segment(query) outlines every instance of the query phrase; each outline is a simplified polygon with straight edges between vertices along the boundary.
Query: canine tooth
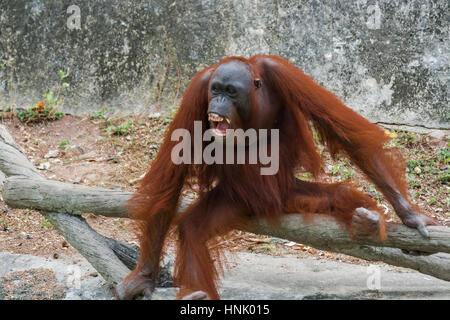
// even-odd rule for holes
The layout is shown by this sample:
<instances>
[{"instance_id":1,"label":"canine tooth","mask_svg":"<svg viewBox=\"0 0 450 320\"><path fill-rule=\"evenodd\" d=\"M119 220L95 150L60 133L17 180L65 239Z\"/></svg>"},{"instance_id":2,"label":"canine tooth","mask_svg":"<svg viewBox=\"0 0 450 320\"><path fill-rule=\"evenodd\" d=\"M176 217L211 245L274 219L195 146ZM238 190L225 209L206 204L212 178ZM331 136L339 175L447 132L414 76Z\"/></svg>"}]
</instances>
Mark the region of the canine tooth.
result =
<instances>
[{"instance_id":1,"label":"canine tooth","mask_svg":"<svg viewBox=\"0 0 450 320\"><path fill-rule=\"evenodd\" d=\"M218 122L222 121L223 119L222 117L216 114L212 113L208 115L209 120L213 121Z\"/></svg>"}]
</instances>

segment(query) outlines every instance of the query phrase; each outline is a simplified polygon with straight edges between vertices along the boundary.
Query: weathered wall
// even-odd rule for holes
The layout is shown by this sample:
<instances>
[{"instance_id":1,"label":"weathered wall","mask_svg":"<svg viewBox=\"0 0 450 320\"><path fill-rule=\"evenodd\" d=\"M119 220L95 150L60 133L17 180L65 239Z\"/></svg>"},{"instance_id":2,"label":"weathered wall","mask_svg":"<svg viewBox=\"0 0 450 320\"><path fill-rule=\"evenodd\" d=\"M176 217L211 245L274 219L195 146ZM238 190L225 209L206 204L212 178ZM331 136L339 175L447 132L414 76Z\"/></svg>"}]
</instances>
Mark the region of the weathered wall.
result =
<instances>
[{"instance_id":1,"label":"weathered wall","mask_svg":"<svg viewBox=\"0 0 450 320\"><path fill-rule=\"evenodd\" d=\"M159 0L105 0L101 1L65 0L0 0L0 55L2 59L15 58L3 63L0 75L2 100L6 103L25 104L35 102L49 89L56 90L60 87L59 70L69 72L70 87L63 89L66 111L93 111L104 105L117 107L123 110L152 107L162 97L171 101L181 94L190 76L198 69L215 63L226 55L250 56L257 53L277 54L288 58L323 85L337 94L352 108L374 121L415 124L431 127L450 127L449 86L449 66L450 54L449 31L449 0L374 1L360 0L325 1L297 0L274 1L270 0L225 1L207 0L169 1ZM77 12L66 9L75 4L80 8L80 29L75 29Z\"/></svg>"}]
</instances>

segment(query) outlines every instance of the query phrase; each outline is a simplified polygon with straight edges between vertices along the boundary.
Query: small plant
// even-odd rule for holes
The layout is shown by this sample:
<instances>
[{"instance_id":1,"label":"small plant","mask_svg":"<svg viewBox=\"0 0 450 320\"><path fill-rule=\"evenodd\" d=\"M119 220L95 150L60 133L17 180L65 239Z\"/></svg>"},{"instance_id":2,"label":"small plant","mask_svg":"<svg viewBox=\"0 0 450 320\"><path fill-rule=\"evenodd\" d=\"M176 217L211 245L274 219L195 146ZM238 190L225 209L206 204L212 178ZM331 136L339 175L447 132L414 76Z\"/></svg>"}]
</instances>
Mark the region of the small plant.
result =
<instances>
[{"instance_id":1,"label":"small plant","mask_svg":"<svg viewBox=\"0 0 450 320\"><path fill-rule=\"evenodd\" d=\"M0 63L0 68L3 69L7 67L11 67L13 64L15 59L12 57L8 58L10 59L2 59Z\"/></svg>"},{"instance_id":2,"label":"small plant","mask_svg":"<svg viewBox=\"0 0 450 320\"><path fill-rule=\"evenodd\" d=\"M261 246L257 249L263 251L267 251L274 252L276 250L275 246L268 245L265 245Z\"/></svg>"},{"instance_id":3,"label":"small plant","mask_svg":"<svg viewBox=\"0 0 450 320\"><path fill-rule=\"evenodd\" d=\"M44 218L43 220L42 218L41 225L42 227L47 228L51 227L52 226L51 222L50 222Z\"/></svg>"},{"instance_id":4,"label":"small plant","mask_svg":"<svg viewBox=\"0 0 450 320\"><path fill-rule=\"evenodd\" d=\"M31 108L27 110L23 109L19 109L17 113L17 116L20 121L25 122L26 122L35 115L35 111Z\"/></svg>"},{"instance_id":5,"label":"small plant","mask_svg":"<svg viewBox=\"0 0 450 320\"><path fill-rule=\"evenodd\" d=\"M345 163L339 163L341 164L334 165L332 168L332 175L335 176L341 175L342 180L344 181L349 179L353 177L355 173L355 170L346 168L345 165Z\"/></svg>"},{"instance_id":6,"label":"small plant","mask_svg":"<svg viewBox=\"0 0 450 320\"><path fill-rule=\"evenodd\" d=\"M4 108L0 107L0 119L12 119L14 115L13 108L10 104L9 106L5 107Z\"/></svg>"},{"instance_id":7,"label":"small plant","mask_svg":"<svg viewBox=\"0 0 450 320\"><path fill-rule=\"evenodd\" d=\"M28 123L31 122L36 122L44 120L52 121L61 119L64 114L58 110L63 106L64 100L61 96L62 89L66 88L70 85L64 80L70 75L60 69L59 75L61 82L60 88L57 88L56 92L52 90L47 91L43 96L43 100L32 106L26 109L22 108L17 110L17 116L20 121Z\"/></svg>"},{"instance_id":8,"label":"small plant","mask_svg":"<svg viewBox=\"0 0 450 320\"><path fill-rule=\"evenodd\" d=\"M63 140L58 143L58 147L63 150L66 151L70 148L70 141L66 140Z\"/></svg>"},{"instance_id":9,"label":"small plant","mask_svg":"<svg viewBox=\"0 0 450 320\"><path fill-rule=\"evenodd\" d=\"M338 164L339 165L334 165L332 168L332 175L334 175L334 176L338 174L341 168L342 167Z\"/></svg>"},{"instance_id":10,"label":"small plant","mask_svg":"<svg viewBox=\"0 0 450 320\"><path fill-rule=\"evenodd\" d=\"M371 196L378 200L383 200L384 198L383 194L376 189L375 185L372 184L367 187L364 187L364 191L365 190L369 192Z\"/></svg>"},{"instance_id":11,"label":"small plant","mask_svg":"<svg viewBox=\"0 0 450 320\"><path fill-rule=\"evenodd\" d=\"M433 196L431 197L426 200L429 205L435 205L437 202L437 198Z\"/></svg>"},{"instance_id":12,"label":"small plant","mask_svg":"<svg viewBox=\"0 0 450 320\"><path fill-rule=\"evenodd\" d=\"M48 92L45 96L44 94L45 101L38 102L36 105L32 106L27 109L17 109L17 116L20 121L27 123L32 122L36 122L44 120L52 121L61 119L63 117L63 113L56 110L60 107L54 104L53 92Z\"/></svg>"},{"instance_id":13,"label":"small plant","mask_svg":"<svg viewBox=\"0 0 450 320\"><path fill-rule=\"evenodd\" d=\"M98 111L94 111L89 114L89 118L92 119L104 119L105 115L105 109L102 109Z\"/></svg>"},{"instance_id":14,"label":"small plant","mask_svg":"<svg viewBox=\"0 0 450 320\"><path fill-rule=\"evenodd\" d=\"M420 139L419 135L417 135L413 132L410 132L398 130L391 130L393 131L388 133L388 130L384 133L393 138L392 141L393 146L403 145L410 146L411 146L417 143Z\"/></svg>"},{"instance_id":15,"label":"small plant","mask_svg":"<svg viewBox=\"0 0 450 320\"><path fill-rule=\"evenodd\" d=\"M410 160L407 167L409 172L413 172L417 173L417 171L415 171L415 168L425 167L424 166L428 163L424 160Z\"/></svg>"},{"instance_id":16,"label":"small plant","mask_svg":"<svg viewBox=\"0 0 450 320\"><path fill-rule=\"evenodd\" d=\"M114 107L102 106L99 110L91 112L89 116L91 120L92 119L99 119L107 121L109 121L115 111L115 109Z\"/></svg>"},{"instance_id":17,"label":"small plant","mask_svg":"<svg viewBox=\"0 0 450 320\"><path fill-rule=\"evenodd\" d=\"M437 154L438 159L444 161L445 165L446 164L450 162L450 148L445 148L438 151Z\"/></svg>"},{"instance_id":18,"label":"small plant","mask_svg":"<svg viewBox=\"0 0 450 320\"><path fill-rule=\"evenodd\" d=\"M59 142L58 145L58 146L62 148L68 145L69 143L70 145L70 141L66 140L63 140Z\"/></svg>"},{"instance_id":19,"label":"small plant","mask_svg":"<svg viewBox=\"0 0 450 320\"><path fill-rule=\"evenodd\" d=\"M347 180L352 178L354 175L355 174L355 170L351 169L347 169L345 167L342 171L343 175L343 180Z\"/></svg>"},{"instance_id":20,"label":"small plant","mask_svg":"<svg viewBox=\"0 0 450 320\"><path fill-rule=\"evenodd\" d=\"M299 178L303 180L310 181L308 180L313 180L313 174L312 174L309 172L302 172L297 175L298 177Z\"/></svg>"},{"instance_id":21,"label":"small plant","mask_svg":"<svg viewBox=\"0 0 450 320\"><path fill-rule=\"evenodd\" d=\"M110 136L115 135L127 135L130 133L135 131L136 129L133 123L130 119L128 119L118 126L112 125L108 126L105 130Z\"/></svg>"},{"instance_id":22,"label":"small plant","mask_svg":"<svg viewBox=\"0 0 450 320\"><path fill-rule=\"evenodd\" d=\"M450 180L450 175L449 168L446 167L436 172L437 177L436 180L441 183L444 184L449 184Z\"/></svg>"},{"instance_id":23,"label":"small plant","mask_svg":"<svg viewBox=\"0 0 450 320\"><path fill-rule=\"evenodd\" d=\"M69 86L69 84L68 83L64 81L63 80L67 78L70 75L62 70L59 71L60 80L62 80L63 82L62 83L62 87L65 88Z\"/></svg>"}]
</instances>

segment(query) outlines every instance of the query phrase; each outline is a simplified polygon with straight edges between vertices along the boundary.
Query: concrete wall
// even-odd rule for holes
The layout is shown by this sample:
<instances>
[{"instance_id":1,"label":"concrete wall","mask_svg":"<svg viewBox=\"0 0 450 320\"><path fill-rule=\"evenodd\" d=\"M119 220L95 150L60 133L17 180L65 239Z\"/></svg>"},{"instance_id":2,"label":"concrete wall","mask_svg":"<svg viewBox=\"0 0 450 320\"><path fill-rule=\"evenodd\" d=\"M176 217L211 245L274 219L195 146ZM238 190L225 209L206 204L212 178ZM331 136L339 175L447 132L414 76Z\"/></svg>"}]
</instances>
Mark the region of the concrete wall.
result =
<instances>
[{"instance_id":1,"label":"concrete wall","mask_svg":"<svg viewBox=\"0 0 450 320\"><path fill-rule=\"evenodd\" d=\"M339 95L348 105L373 121L407 124L446 128L450 128L449 86L450 45L449 40L449 0L374 1L360 0L325 1L221 0L156 1L107 0L98 1L70 0L0 0L0 56L3 60L0 76L0 92L3 103L27 104L39 101L46 90L60 90L59 69L71 74L66 80L71 86L60 91L65 95L65 109L73 112L97 110L102 105L113 106L125 111L152 107L160 100L164 100L166 106L180 96L192 74L228 55L250 56L257 53L275 54L288 58L324 86Z\"/></svg>"}]
</instances>

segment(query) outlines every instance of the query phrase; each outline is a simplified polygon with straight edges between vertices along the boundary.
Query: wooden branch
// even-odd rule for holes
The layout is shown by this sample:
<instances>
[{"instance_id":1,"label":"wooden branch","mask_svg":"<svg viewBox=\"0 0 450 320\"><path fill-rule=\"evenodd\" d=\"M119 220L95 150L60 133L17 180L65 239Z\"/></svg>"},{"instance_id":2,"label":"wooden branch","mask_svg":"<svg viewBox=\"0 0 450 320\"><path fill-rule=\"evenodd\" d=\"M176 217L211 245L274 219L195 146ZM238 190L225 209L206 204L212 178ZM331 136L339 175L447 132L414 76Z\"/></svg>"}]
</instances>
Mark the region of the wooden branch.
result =
<instances>
[{"instance_id":1,"label":"wooden branch","mask_svg":"<svg viewBox=\"0 0 450 320\"><path fill-rule=\"evenodd\" d=\"M110 247L110 243L101 235L91 228L83 218L79 216L43 211L41 213L46 217L64 238L86 258L89 262L102 276L108 283L115 284L120 283L125 276L129 274L130 270L125 265L116 255Z\"/></svg>"},{"instance_id":2,"label":"wooden branch","mask_svg":"<svg viewBox=\"0 0 450 320\"><path fill-rule=\"evenodd\" d=\"M450 280L450 261L447 255L435 255L420 257L404 254L400 249L423 251L432 253L441 252L450 253L450 228L439 226L429 227L430 239L425 239L415 230L400 224L389 223L387 227L388 239L382 242L377 239L361 239L351 240L347 231L331 217L324 215L316 215L312 223L306 223L301 214L287 214L281 221L281 226L274 227L261 220L253 220L243 230L273 236L309 245L316 248L329 251L342 253L372 261L382 261L393 265L410 268L446 280ZM12 177L7 179L4 187L3 196L6 203L12 207L26 207L45 212L64 208L64 203L72 214L81 214L86 212L114 217L124 217L129 216L124 206L131 193L94 188L57 182L27 179L23 177ZM119 260L125 261L128 267L133 267L138 254L137 250L133 253L128 247L128 258ZM190 204L189 200L183 200L181 212ZM73 244L81 253L84 248ZM96 269L105 267L96 265ZM110 243L108 248L115 248ZM93 266L98 262L92 261ZM377 246L383 248L376 248L372 246ZM161 278L167 278L166 274Z\"/></svg>"},{"instance_id":3,"label":"wooden branch","mask_svg":"<svg viewBox=\"0 0 450 320\"><path fill-rule=\"evenodd\" d=\"M335 219L330 216L324 215L316 215L311 223L305 222L304 217L300 214L286 214L283 218L279 227L275 227L262 220L252 222L246 226L246 230L258 234L269 234L273 236L301 243L307 244L320 249L331 251L335 248L350 247L357 245L368 245L382 247L390 247L428 252L432 253L441 252L450 253L450 229L443 226L437 226L427 227L430 234L430 239L425 239L419 234L417 230L407 227L402 224L391 223L387 223L387 239L383 241L375 238L364 238L351 240L348 232Z\"/></svg>"},{"instance_id":4,"label":"wooden branch","mask_svg":"<svg viewBox=\"0 0 450 320\"><path fill-rule=\"evenodd\" d=\"M416 270L424 274L430 275L443 280L450 281L450 254L444 253L439 253L427 256L416 256L403 253L401 249L393 248L387 248L367 246L357 246L355 247L350 247L338 249L337 252L364 259L370 261L380 261L388 264Z\"/></svg>"},{"instance_id":5,"label":"wooden branch","mask_svg":"<svg viewBox=\"0 0 450 320\"><path fill-rule=\"evenodd\" d=\"M36 179L44 179L40 174L36 168L31 164L20 147L16 145L13 139L9 133L3 125L0 125L0 169L6 177L15 176L23 176Z\"/></svg>"},{"instance_id":6,"label":"wooden branch","mask_svg":"<svg viewBox=\"0 0 450 320\"><path fill-rule=\"evenodd\" d=\"M79 215L86 213L98 214L110 217L129 217L124 205L132 194L125 192L101 189L45 180L26 158L20 148L16 146L4 127L0 125L0 170L7 176L3 192L4 201L12 207L37 209L50 220L58 231L84 256L105 279L111 283L117 283L135 266L138 255L137 248L100 235L87 224ZM280 226L274 227L261 220L252 220L244 229L249 232L274 236L309 245L324 250L342 253L372 261L382 261L393 265L410 268L450 282L450 232L449 228L439 226L429 227L430 239L424 239L417 231L400 224L388 224L387 231L388 239L382 242L376 239L358 239L351 241L347 231L338 224L331 216L317 215L312 223L306 223L300 214L288 214L282 220ZM418 257L405 254L399 249L416 250L439 254ZM167 283L169 267L163 267L163 273L160 283ZM189 201L183 199L180 212L189 205Z\"/></svg>"},{"instance_id":7,"label":"wooden branch","mask_svg":"<svg viewBox=\"0 0 450 320\"><path fill-rule=\"evenodd\" d=\"M400 224L389 223L387 229L388 239L382 242L376 239L359 239L351 241L347 232L336 223L333 218L326 216L317 216L312 224L305 223L301 215L294 214L283 217L280 228L275 228L269 225L264 221L252 221L244 230L255 233L269 235L308 245L318 249L345 254L371 261L380 261L391 265L413 269L446 281L450 281L450 256L449 252L450 236L449 228L440 226L429 227L430 240L423 239L417 231ZM443 249L436 248L436 252L448 252L421 256L416 256L403 253L401 249L433 252L431 243L438 245L443 244ZM430 246L423 246L425 250L413 249L415 240L424 243L430 242Z\"/></svg>"},{"instance_id":8,"label":"wooden branch","mask_svg":"<svg viewBox=\"0 0 450 320\"><path fill-rule=\"evenodd\" d=\"M52 224L63 237L88 260L88 261L102 276L109 284L118 284L131 270L135 268L139 255L139 247L120 242L102 235L93 230L85 220L80 216L70 215L62 213L50 212L40 211ZM172 286L171 269L173 262L169 257L163 264L158 281L160 287Z\"/></svg>"},{"instance_id":9,"label":"wooden branch","mask_svg":"<svg viewBox=\"0 0 450 320\"><path fill-rule=\"evenodd\" d=\"M389 223L387 227L388 239L384 241L376 239L361 239L351 240L347 231L338 224L334 218L324 215L316 215L312 223L306 223L301 214L287 214L281 221L280 227L272 227L264 221L254 221L246 226L245 230L258 234L267 234L331 251L336 247L362 245L390 247L421 251L433 253L442 252L450 253L450 228L439 226L428 227L430 234L430 239L425 239L415 230L400 224ZM40 211L64 211L73 214L89 213L111 217L128 217L128 213L125 208L125 204L132 193L97 188L93 188L60 182L36 180L22 177L12 177L7 179L4 187L3 196L5 201L9 206L17 208L30 208ZM181 211L190 204L185 199Z\"/></svg>"},{"instance_id":10,"label":"wooden branch","mask_svg":"<svg viewBox=\"0 0 450 320\"><path fill-rule=\"evenodd\" d=\"M13 194L22 194L16 199L13 195L10 206L23 208L36 209L48 219L62 236L87 259L96 270L102 275L105 280L111 284L120 282L136 265L139 254L138 248L132 246L101 235L91 228L81 216L70 215L70 213L80 215L94 207L96 212L109 216L125 216L126 212L123 207L130 194L125 192L92 188L61 183L49 181L42 177L39 172L29 161L25 155L23 149L16 144L4 126L0 124L0 191L4 184L7 176L13 181L16 179L28 185L28 194L20 190L21 182ZM170 258L166 258L163 263L158 281L158 286L171 286L171 267L174 262ZM41 196L54 193L46 202ZM33 206L34 203L49 204L45 207ZM76 197L71 196L72 192L78 192ZM112 204L107 203L110 199L114 199ZM102 197L106 192L107 198ZM72 191L73 186L77 187Z\"/></svg>"},{"instance_id":11,"label":"wooden branch","mask_svg":"<svg viewBox=\"0 0 450 320\"><path fill-rule=\"evenodd\" d=\"M136 267L139 256L139 248L138 246L125 243L101 235L118 258L131 270L135 269ZM174 260L174 256L166 255L162 260L160 273L157 284L158 287L173 287L172 275Z\"/></svg>"},{"instance_id":12,"label":"wooden branch","mask_svg":"<svg viewBox=\"0 0 450 320\"><path fill-rule=\"evenodd\" d=\"M19 176L15 176L7 179L3 193L8 200L7 204L14 208L27 208L39 211L62 212L76 215L80 215L84 213L92 213L109 217L129 217L124 206L132 193L120 191L95 188L72 184L40 179L31 179L27 177Z\"/></svg>"}]
</instances>

